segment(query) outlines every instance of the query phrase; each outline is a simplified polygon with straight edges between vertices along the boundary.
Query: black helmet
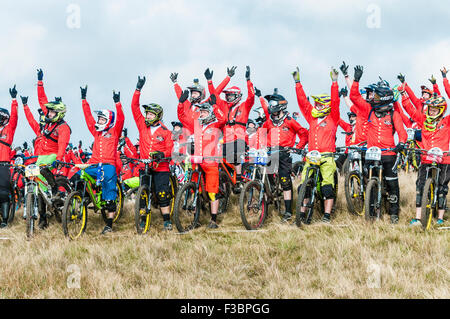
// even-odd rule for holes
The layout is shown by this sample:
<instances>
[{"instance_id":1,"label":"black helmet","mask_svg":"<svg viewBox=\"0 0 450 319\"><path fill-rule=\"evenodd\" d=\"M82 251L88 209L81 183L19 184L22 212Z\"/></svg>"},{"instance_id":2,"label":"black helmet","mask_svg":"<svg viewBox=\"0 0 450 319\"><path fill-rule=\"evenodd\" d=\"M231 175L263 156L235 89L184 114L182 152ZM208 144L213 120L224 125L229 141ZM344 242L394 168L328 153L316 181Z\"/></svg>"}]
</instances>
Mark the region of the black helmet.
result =
<instances>
[{"instance_id":1,"label":"black helmet","mask_svg":"<svg viewBox=\"0 0 450 319\"><path fill-rule=\"evenodd\" d=\"M356 113L352 112L348 112L347 114L349 118L351 117L355 117L358 115Z\"/></svg>"},{"instance_id":2,"label":"black helmet","mask_svg":"<svg viewBox=\"0 0 450 319\"><path fill-rule=\"evenodd\" d=\"M181 122L178 122L175 121L171 122L172 127L175 128L177 126L181 128L183 128L183 126Z\"/></svg>"},{"instance_id":3,"label":"black helmet","mask_svg":"<svg viewBox=\"0 0 450 319\"><path fill-rule=\"evenodd\" d=\"M254 120L250 119L248 119L247 123L247 127L251 124L255 125L255 128L257 126L256 122Z\"/></svg>"},{"instance_id":4,"label":"black helmet","mask_svg":"<svg viewBox=\"0 0 450 319\"><path fill-rule=\"evenodd\" d=\"M4 108L0 108L0 125L4 125L3 126L8 124L10 118L10 114L8 110Z\"/></svg>"},{"instance_id":5,"label":"black helmet","mask_svg":"<svg viewBox=\"0 0 450 319\"><path fill-rule=\"evenodd\" d=\"M288 102L287 101L282 95L278 94L278 90L274 88L274 94L265 96L265 99L267 99L269 103L268 112L270 115L272 122L274 125L278 125L282 124L285 118L287 117L288 113L286 112L281 116L277 115L277 113L284 111L287 109Z\"/></svg>"},{"instance_id":6,"label":"black helmet","mask_svg":"<svg viewBox=\"0 0 450 319\"><path fill-rule=\"evenodd\" d=\"M194 105L198 108L199 111L208 111L209 113L209 115L207 117L203 118L198 118L199 121L201 125L205 125L210 123L216 120L216 115L215 117L213 106L207 102L203 103Z\"/></svg>"},{"instance_id":7,"label":"black helmet","mask_svg":"<svg viewBox=\"0 0 450 319\"><path fill-rule=\"evenodd\" d=\"M374 96L373 100L370 101L371 106L374 108L378 108L392 104L394 101L394 93L392 89L385 85L379 85L375 87L374 92Z\"/></svg>"}]
</instances>

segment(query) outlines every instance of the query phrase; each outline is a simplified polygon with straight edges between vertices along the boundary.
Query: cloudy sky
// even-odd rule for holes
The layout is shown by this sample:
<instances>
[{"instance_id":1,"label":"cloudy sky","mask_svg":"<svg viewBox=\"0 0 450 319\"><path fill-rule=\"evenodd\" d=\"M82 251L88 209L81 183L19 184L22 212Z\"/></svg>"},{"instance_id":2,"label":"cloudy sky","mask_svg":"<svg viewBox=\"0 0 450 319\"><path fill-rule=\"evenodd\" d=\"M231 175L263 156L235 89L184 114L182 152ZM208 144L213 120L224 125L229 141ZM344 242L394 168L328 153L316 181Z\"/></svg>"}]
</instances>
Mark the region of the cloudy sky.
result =
<instances>
[{"instance_id":1,"label":"cloudy sky","mask_svg":"<svg viewBox=\"0 0 450 319\"><path fill-rule=\"evenodd\" d=\"M291 72L299 65L301 72L301 78L308 95L329 92L331 81L329 76L330 66L339 67L343 59L352 66L360 64L366 67L361 84L373 83L380 75L395 85L397 73L402 72L416 91L433 73L442 87L442 78L439 70L443 65L450 67L450 4L445 1L373 1L350 0L345 1L257 0L236 1L176 0L154 1L143 0L49 1L16 0L3 2L0 17L0 104L9 108L10 100L8 89L16 84L20 94L30 96L29 105L37 115L36 68L43 68L45 85L48 97L62 96L69 109L66 118L73 130L72 139L74 143L81 139L87 143L92 141L81 112L80 85L89 84L88 99L93 109L113 108L112 89L120 90L126 114L126 124L134 141L138 135L130 110L130 104L138 75L146 75L147 83L143 90L141 103L155 102L164 106L166 123L176 119L177 100L169 76L171 72L179 72L179 82L183 87L188 85L197 77L205 84L203 73L208 66L214 70L214 82L219 82L225 77L227 66L238 65L237 73L231 83L245 89L245 65L251 65L253 83L265 93L272 93L274 86L288 99L290 112L298 111ZM19 123L14 145L34 137L20 106ZM344 119L347 108L342 100L341 107ZM341 76L340 85L346 85Z\"/></svg>"}]
</instances>

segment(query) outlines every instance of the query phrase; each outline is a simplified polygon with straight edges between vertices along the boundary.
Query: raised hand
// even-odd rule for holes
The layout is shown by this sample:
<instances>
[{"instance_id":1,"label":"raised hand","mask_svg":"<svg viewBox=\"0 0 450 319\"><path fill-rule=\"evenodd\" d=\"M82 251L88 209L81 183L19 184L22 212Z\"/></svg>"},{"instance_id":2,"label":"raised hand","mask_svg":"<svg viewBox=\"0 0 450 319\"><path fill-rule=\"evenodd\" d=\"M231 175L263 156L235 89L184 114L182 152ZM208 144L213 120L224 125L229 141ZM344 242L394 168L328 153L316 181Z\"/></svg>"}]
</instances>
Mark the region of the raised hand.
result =
<instances>
[{"instance_id":1,"label":"raised hand","mask_svg":"<svg viewBox=\"0 0 450 319\"><path fill-rule=\"evenodd\" d=\"M113 93L113 99L115 103L119 103L120 101L120 92L117 92L117 94L114 90Z\"/></svg>"},{"instance_id":2,"label":"raised hand","mask_svg":"<svg viewBox=\"0 0 450 319\"><path fill-rule=\"evenodd\" d=\"M146 78L145 76L142 78L141 79L139 75L138 78L138 82L136 88L138 91L142 91L141 90L145 84L146 82Z\"/></svg>"},{"instance_id":3,"label":"raised hand","mask_svg":"<svg viewBox=\"0 0 450 319\"><path fill-rule=\"evenodd\" d=\"M227 73L230 78L234 76L235 75L235 71L237 68L238 67L234 66L230 68L227 68Z\"/></svg>"},{"instance_id":4,"label":"raised hand","mask_svg":"<svg viewBox=\"0 0 450 319\"><path fill-rule=\"evenodd\" d=\"M80 87L81 93L81 99L84 100L86 99L87 91L88 87L87 85L83 88L84 87Z\"/></svg>"},{"instance_id":5,"label":"raised hand","mask_svg":"<svg viewBox=\"0 0 450 319\"><path fill-rule=\"evenodd\" d=\"M330 76L333 82L336 82L338 79L339 72L335 69L334 70L333 66L330 72Z\"/></svg>"},{"instance_id":6,"label":"raised hand","mask_svg":"<svg viewBox=\"0 0 450 319\"><path fill-rule=\"evenodd\" d=\"M173 83L176 83L177 81L178 73L171 73L170 78Z\"/></svg>"},{"instance_id":7,"label":"raised hand","mask_svg":"<svg viewBox=\"0 0 450 319\"><path fill-rule=\"evenodd\" d=\"M299 82L300 82L300 76L299 67L296 67L296 71L292 72L292 75L296 83Z\"/></svg>"},{"instance_id":8,"label":"raised hand","mask_svg":"<svg viewBox=\"0 0 450 319\"><path fill-rule=\"evenodd\" d=\"M436 80L433 75L432 75L430 79L429 80L433 85L436 84Z\"/></svg>"},{"instance_id":9,"label":"raised hand","mask_svg":"<svg viewBox=\"0 0 450 319\"><path fill-rule=\"evenodd\" d=\"M208 103L212 105L212 106L216 104L217 100L215 95L213 93L210 97L208 102L210 102Z\"/></svg>"},{"instance_id":10,"label":"raised hand","mask_svg":"<svg viewBox=\"0 0 450 319\"><path fill-rule=\"evenodd\" d=\"M354 68L355 72L354 77L354 81L359 82L363 74L363 66L358 65Z\"/></svg>"},{"instance_id":11,"label":"raised hand","mask_svg":"<svg viewBox=\"0 0 450 319\"><path fill-rule=\"evenodd\" d=\"M260 90L255 87L254 90L255 88L255 94L257 97L261 97L261 90Z\"/></svg>"},{"instance_id":12,"label":"raised hand","mask_svg":"<svg viewBox=\"0 0 450 319\"><path fill-rule=\"evenodd\" d=\"M62 97L55 97L55 101L58 102L62 102Z\"/></svg>"},{"instance_id":13,"label":"raised hand","mask_svg":"<svg viewBox=\"0 0 450 319\"><path fill-rule=\"evenodd\" d=\"M348 71L349 65L345 65L347 64L343 61L343 63L340 67L340 69L343 75L346 77L348 76Z\"/></svg>"},{"instance_id":14,"label":"raised hand","mask_svg":"<svg viewBox=\"0 0 450 319\"><path fill-rule=\"evenodd\" d=\"M402 84L404 84L405 80L405 76L400 73L397 77Z\"/></svg>"},{"instance_id":15,"label":"raised hand","mask_svg":"<svg viewBox=\"0 0 450 319\"><path fill-rule=\"evenodd\" d=\"M14 87L9 89L9 92L12 98L15 99L17 95L16 85L14 85Z\"/></svg>"},{"instance_id":16,"label":"raised hand","mask_svg":"<svg viewBox=\"0 0 450 319\"><path fill-rule=\"evenodd\" d=\"M183 103L188 99L189 95L189 90L185 90L182 94L179 99L179 103Z\"/></svg>"},{"instance_id":17,"label":"raised hand","mask_svg":"<svg viewBox=\"0 0 450 319\"><path fill-rule=\"evenodd\" d=\"M444 66L443 69L440 70L443 78L446 78L446 76L448 72L448 71Z\"/></svg>"},{"instance_id":18,"label":"raised hand","mask_svg":"<svg viewBox=\"0 0 450 319\"><path fill-rule=\"evenodd\" d=\"M27 105L28 100L28 96L23 97L25 96L20 96L22 101L23 106L24 105Z\"/></svg>"},{"instance_id":19,"label":"raised hand","mask_svg":"<svg viewBox=\"0 0 450 319\"><path fill-rule=\"evenodd\" d=\"M205 77L208 81L211 80L212 80L213 75L213 71L212 71L208 68L207 68L204 73Z\"/></svg>"},{"instance_id":20,"label":"raised hand","mask_svg":"<svg viewBox=\"0 0 450 319\"><path fill-rule=\"evenodd\" d=\"M347 87L342 88L339 92L339 97L344 96L342 97L347 97L348 95L348 91Z\"/></svg>"},{"instance_id":21,"label":"raised hand","mask_svg":"<svg viewBox=\"0 0 450 319\"><path fill-rule=\"evenodd\" d=\"M43 74L44 76L42 69L38 69L37 72L38 81L42 81L43 79Z\"/></svg>"},{"instance_id":22,"label":"raised hand","mask_svg":"<svg viewBox=\"0 0 450 319\"><path fill-rule=\"evenodd\" d=\"M245 76L247 81L250 81L250 67L248 66L246 66L246 71Z\"/></svg>"}]
</instances>

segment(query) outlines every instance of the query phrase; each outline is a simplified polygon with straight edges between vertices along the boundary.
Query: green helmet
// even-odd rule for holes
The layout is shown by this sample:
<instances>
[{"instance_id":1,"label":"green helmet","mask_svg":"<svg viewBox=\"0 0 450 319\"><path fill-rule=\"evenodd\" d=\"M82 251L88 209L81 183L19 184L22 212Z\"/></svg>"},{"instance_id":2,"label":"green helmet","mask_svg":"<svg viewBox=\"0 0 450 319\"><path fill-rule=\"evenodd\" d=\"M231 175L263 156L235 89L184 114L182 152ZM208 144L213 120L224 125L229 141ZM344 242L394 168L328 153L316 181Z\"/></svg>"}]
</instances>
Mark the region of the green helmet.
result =
<instances>
[{"instance_id":1,"label":"green helmet","mask_svg":"<svg viewBox=\"0 0 450 319\"><path fill-rule=\"evenodd\" d=\"M48 123L55 123L60 121L64 118L66 111L66 105L60 101L56 101L54 102L50 102L44 105L47 109L47 113L45 117L45 122ZM53 118L48 118L48 114L51 109L57 113Z\"/></svg>"},{"instance_id":2,"label":"green helmet","mask_svg":"<svg viewBox=\"0 0 450 319\"><path fill-rule=\"evenodd\" d=\"M155 118L153 120L145 119L146 125L149 126L153 125L161 120L163 116L163 108L159 105L155 103L151 103L151 104L142 106L144 109L145 113L149 113L148 112L155 114Z\"/></svg>"}]
</instances>

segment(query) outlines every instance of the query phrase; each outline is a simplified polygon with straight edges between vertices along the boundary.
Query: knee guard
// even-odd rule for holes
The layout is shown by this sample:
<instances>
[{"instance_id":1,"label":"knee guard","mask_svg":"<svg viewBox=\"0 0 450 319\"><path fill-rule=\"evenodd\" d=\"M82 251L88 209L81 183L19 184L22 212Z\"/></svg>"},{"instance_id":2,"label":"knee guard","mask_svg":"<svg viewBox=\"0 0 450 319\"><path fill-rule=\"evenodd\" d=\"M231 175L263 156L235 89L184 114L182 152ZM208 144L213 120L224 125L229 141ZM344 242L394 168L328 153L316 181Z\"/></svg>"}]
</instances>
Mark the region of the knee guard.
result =
<instances>
[{"instance_id":1,"label":"knee guard","mask_svg":"<svg viewBox=\"0 0 450 319\"><path fill-rule=\"evenodd\" d=\"M335 199L336 195L335 196L334 187L333 189L332 185L328 184L329 185L323 185L321 189L322 193L323 196L325 200L331 199Z\"/></svg>"},{"instance_id":2,"label":"knee guard","mask_svg":"<svg viewBox=\"0 0 450 319\"><path fill-rule=\"evenodd\" d=\"M292 184L292 180L290 176L288 177L284 177L280 176L280 183L283 190L284 191L288 191L292 190L293 186Z\"/></svg>"},{"instance_id":3,"label":"knee guard","mask_svg":"<svg viewBox=\"0 0 450 319\"><path fill-rule=\"evenodd\" d=\"M158 201L160 207L165 207L169 206L170 202L170 200L172 197L170 192L166 191L161 191L157 193L157 197Z\"/></svg>"},{"instance_id":4,"label":"knee guard","mask_svg":"<svg viewBox=\"0 0 450 319\"><path fill-rule=\"evenodd\" d=\"M387 199L388 200L390 204L398 204L399 200L398 196L395 194L390 194Z\"/></svg>"},{"instance_id":5,"label":"knee guard","mask_svg":"<svg viewBox=\"0 0 450 319\"><path fill-rule=\"evenodd\" d=\"M112 200L108 200L107 202L106 200L106 204L105 207L107 211L111 213L115 212L117 208L116 205L116 201Z\"/></svg>"},{"instance_id":6,"label":"knee guard","mask_svg":"<svg viewBox=\"0 0 450 319\"><path fill-rule=\"evenodd\" d=\"M446 195L442 194L443 193L439 193L438 200L438 208L441 209L445 209L446 203Z\"/></svg>"}]
</instances>

